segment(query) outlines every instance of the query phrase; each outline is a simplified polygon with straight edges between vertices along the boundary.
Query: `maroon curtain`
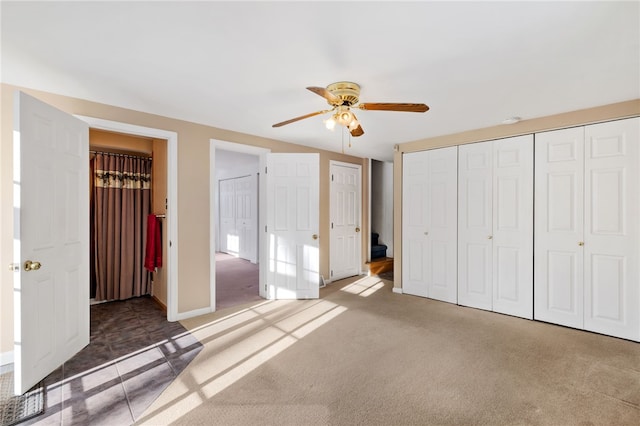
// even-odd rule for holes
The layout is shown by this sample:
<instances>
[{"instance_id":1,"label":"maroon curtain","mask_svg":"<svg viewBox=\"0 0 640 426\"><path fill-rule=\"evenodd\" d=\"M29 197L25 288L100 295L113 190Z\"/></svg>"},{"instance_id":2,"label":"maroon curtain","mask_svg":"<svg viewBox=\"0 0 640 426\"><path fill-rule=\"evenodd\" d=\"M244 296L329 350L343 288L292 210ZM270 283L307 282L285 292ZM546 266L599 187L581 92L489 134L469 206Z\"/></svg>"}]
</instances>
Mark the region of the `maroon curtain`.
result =
<instances>
[{"instance_id":1,"label":"maroon curtain","mask_svg":"<svg viewBox=\"0 0 640 426\"><path fill-rule=\"evenodd\" d=\"M144 261L146 234L146 219L151 211L150 195L151 173L151 159L117 154L96 153L94 167L93 192L94 206L94 232L96 295L96 300L120 300L143 295L150 293L150 285L147 273L144 268Z\"/></svg>"}]
</instances>

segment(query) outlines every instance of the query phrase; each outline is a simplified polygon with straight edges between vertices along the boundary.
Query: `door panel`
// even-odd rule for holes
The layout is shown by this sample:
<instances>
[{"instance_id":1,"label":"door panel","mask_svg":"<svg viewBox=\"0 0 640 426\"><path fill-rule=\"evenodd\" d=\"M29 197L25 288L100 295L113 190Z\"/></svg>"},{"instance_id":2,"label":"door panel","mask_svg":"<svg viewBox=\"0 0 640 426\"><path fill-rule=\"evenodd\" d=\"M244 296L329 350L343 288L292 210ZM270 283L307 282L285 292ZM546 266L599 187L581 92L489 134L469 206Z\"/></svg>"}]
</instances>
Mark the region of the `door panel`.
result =
<instances>
[{"instance_id":1,"label":"door panel","mask_svg":"<svg viewBox=\"0 0 640 426\"><path fill-rule=\"evenodd\" d=\"M14 205L16 209L15 219L14 249L15 263L22 267L14 276L15 328L14 365L15 393L22 394L89 343L89 149L87 124L22 93L16 95L16 129L14 140L14 156L19 167L14 167ZM40 269L27 270L24 266L27 260L41 263Z\"/></svg>"},{"instance_id":2,"label":"door panel","mask_svg":"<svg viewBox=\"0 0 640 426\"><path fill-rule=\"evenodd\" d=\"M482 242L480 244L470 243L465 243L466 253L465 257L466 265L464 269L465 276L461 277L467 285L463 288L464 296L464 301L471 301L459 304L463 305L472 306L490 310L491 281L492 271L490 270L491 264L491 248L489 244ZM475 298L477 306L472 305Z\"/></svg>"},{"instance_id":3,"label":"door panel","mask_svg":"<svg viewBox=\"0 0 640 426\"><path fill-rule=\"evenodd\" d=\"M640 228L638 218L639 206L640 177L638 170L640 162L640 118L630 119L593 125L585 127L585 220L588 225L585 230L584 242L585 260L585 298L584 327L589 330L629 339L640 340L640 287L639 260Z\"/></svg>"},{"instance_id":4,"label":"door panel","mask_svg":"<svg viewBox=\"0 0 640 426\"><path fill-rule=\"evenodd\" d=\"M521 268L520 261L520 249L512 247L503 247L499 246L494 249L494 255L496 268L494 272L494 292L495 296L494 305L494 311L499 312L497 304L506 303L518 304L522 297L521 291L526 289L522 289L520 273Z\"/></svg>"},{"instance_id":5,"label":"door panel","mask_svg":"<svg viewBox=\"0 0 640 426\"><path fill-rule=\"evenodd\" d=\"M405 154L403 156L403 292L453 303L457 301L457 146Z\"/></svg>"},{"instance_id":6,"label":"door panel","mask_svg":"<svg viewBox=\"0 0 640 426\"><path fill-rule=\"evenodd\" d=\"M236 208L235 226L237 230L239 238L239 257L250 261L255 264L257 260L257 218L258 214L257 203L257 180L255 175L250 175L236 179L235 186Z\"/></svg>"},{"instance_id":7,"label":"door panel","mask_svg":"<svg viewBox=\"0 0 640 426\"><path fill-rule=\"evenodd\" d=\"M402 243L403 247L402 266L402 285L403 293L426 297L428 293L426 271L429 264L427 241L428 223L428 177L427 172L428 168L429 150L411 153L403 154L402 230Z\"/></svg>"},{"instance_id":8,"label":"door panel","mask_svg":"<svg viewBox=\"0 0 640 426\"><path fill-rule=\"evenodd\" d=\"M535 134L535 202L534 215L535 219L534 254L534 319L583 329L584 289L584 260L583 247L578 244L584 240L584 217L583 213L584 199L584 127Z\"/></svg>"},{"instance_id":9,"label":"door panel","mask_svg":"<svg viewBox=\"0 0 640 426\"><path fill-rule=\"evenodd\" d=\"M361 226L361 186L360 181L361 167L356 165L337 164L331 161L330 172L331 179L330 183L331 213L330 237L331 241L330 254L330 260L331 280L336 280L360 274L362 259L362 235L360 230Z\"/></svg>"},{"instance_id":10,"label":"door panel","mask_svg":"<svg viewBox=\"0 0 640 426\"><path fill-rule=\"evenodd\" d=\"M582 300L577 299L576 294L581 294L582 290L578 286L577 278L581 275L576 270L576 265L580 263L577 259L578 252L564 252L552 250L546 250L547 257L546 262L547 272L548 270L547 282L544 289L547 296L547 310L564 314L570 317L579 317L582 309Z\"/></svg>"},{"instance_id":11,"label":"door panel","mask_svg":"<svg viewBox=\"0 0 640 426\"><path fill-rule=\"evenodd\" d=\"M533 135L526 135L493 141L494 164L493 177L493 237L492 241L493 277L493 296L492 309L497 312L533 319Z\"/></svg>"},{"instance_id":12,"label":"door panel","mask_svg":"<svg viewBox=\"0 0 640 426\"><path fill-rule=\"evenodd\" d=\"M492 221L493 161L492 142L484 142L459 146L458 195L459 216L458 221L458 303L461 305L491 310L493 297L492 292L493 275L492 244L493 225Z\"/></svg>"},{"instance_id":13,"label":"door panel","mask_svg":"<svg viewBox=\"0 0 640 426\"><path fill-rule=\"evenodd\" d=\"M235 216L234 183L232 179L219 180L219 196L220 200L219 204L220 226L220 246L219 250L226 253L237 254L239 250L239 240L235 226Z\"/></svg>"},{"instance_id":14,"label":"door panel","mask_svg":"<svg viewBox=\"0 0 640 426\"><path fill-rule=\"evenodd\" d=\"M319 297L319 259L318 238L319 232L318 223L319 201L319 154L269 154L267 171L267 216L268 246L267 284L270 298L281 299L310 299Z\"/></svg>"},{"instance_id":15,"label":"door panel","mask_svg":"<svg viewBox=\"0 0 640 426\"><path fill-rule=\"evenodd\" d=\"M427 283L427 297L452 303L457 303L457 147L451 147L428 151L428 163L427 206L429 214L427 218L427 255L430 267L426 275Z\"/></svg>"}]
</instances>

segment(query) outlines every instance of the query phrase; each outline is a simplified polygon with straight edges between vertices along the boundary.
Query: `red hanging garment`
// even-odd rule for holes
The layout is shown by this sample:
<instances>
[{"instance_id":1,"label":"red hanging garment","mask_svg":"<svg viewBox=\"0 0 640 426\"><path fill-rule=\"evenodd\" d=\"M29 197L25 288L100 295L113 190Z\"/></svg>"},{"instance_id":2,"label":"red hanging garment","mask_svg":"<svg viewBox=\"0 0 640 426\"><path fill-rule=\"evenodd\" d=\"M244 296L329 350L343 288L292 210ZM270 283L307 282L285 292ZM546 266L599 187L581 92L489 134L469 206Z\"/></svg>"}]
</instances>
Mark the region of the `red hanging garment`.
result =
<instances>
[{"instance_id":1,"label":"red hanging garment","mask_svg":"<svg viewBox=\"0 0 640 426\"><path fill-rule=\"evenodd\" d=\"M159 220L154 214L149 214L147 222L147 234L145 258L144 267L149 271L154 272L155 268L162 267L162 246L161 225Z\"/></svg>"}]
</instances>

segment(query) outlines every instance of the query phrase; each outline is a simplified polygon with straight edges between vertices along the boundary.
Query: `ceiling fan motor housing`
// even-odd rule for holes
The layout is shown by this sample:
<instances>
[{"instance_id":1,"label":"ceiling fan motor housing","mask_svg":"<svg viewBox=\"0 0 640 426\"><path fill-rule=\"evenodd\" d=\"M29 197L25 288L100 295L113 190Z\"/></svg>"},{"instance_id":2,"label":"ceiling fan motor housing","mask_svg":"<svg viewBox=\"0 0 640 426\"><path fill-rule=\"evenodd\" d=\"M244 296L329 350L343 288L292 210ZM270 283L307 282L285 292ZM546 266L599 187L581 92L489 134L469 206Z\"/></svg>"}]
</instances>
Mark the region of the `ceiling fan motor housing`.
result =
<instances>
[{"instance_id":1,"label":"ceiling fan motor housing","mask_svg":"<svg viewBox=\"0 0 640 426\"><path fill-rule=\"evenodd\" d=\"M333 106L338 106L342 105L351 106L356 104L359 102L360 88L358 84L351 82L337 82L331 84L327 86L327 90L336 96L340 98L341 103L328 103Z\"/></svg>"}]
</instances>

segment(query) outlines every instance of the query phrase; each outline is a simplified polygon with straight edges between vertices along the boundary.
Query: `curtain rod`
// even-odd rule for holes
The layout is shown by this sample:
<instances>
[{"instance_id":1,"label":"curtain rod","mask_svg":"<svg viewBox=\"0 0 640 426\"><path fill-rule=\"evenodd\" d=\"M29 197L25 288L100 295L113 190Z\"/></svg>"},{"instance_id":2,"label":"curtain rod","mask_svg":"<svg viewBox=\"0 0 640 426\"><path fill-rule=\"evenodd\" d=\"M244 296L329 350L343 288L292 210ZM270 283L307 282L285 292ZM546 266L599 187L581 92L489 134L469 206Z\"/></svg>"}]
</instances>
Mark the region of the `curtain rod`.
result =
<instances>
[{"instance_id":1,"label":"curtain rod","mask_svg":"<svg viewBox=\"0 0 640 426\"><path fill-rule=\"evenodd\" d=\"M147 155L142 153L138 154L130 154L115 152L106 151L90 150L89 152L93 154L100 154L113 155L126 157L135 158L139 158L151 160L153 159L151 155Z\"/></svg>"}]
</instances>

